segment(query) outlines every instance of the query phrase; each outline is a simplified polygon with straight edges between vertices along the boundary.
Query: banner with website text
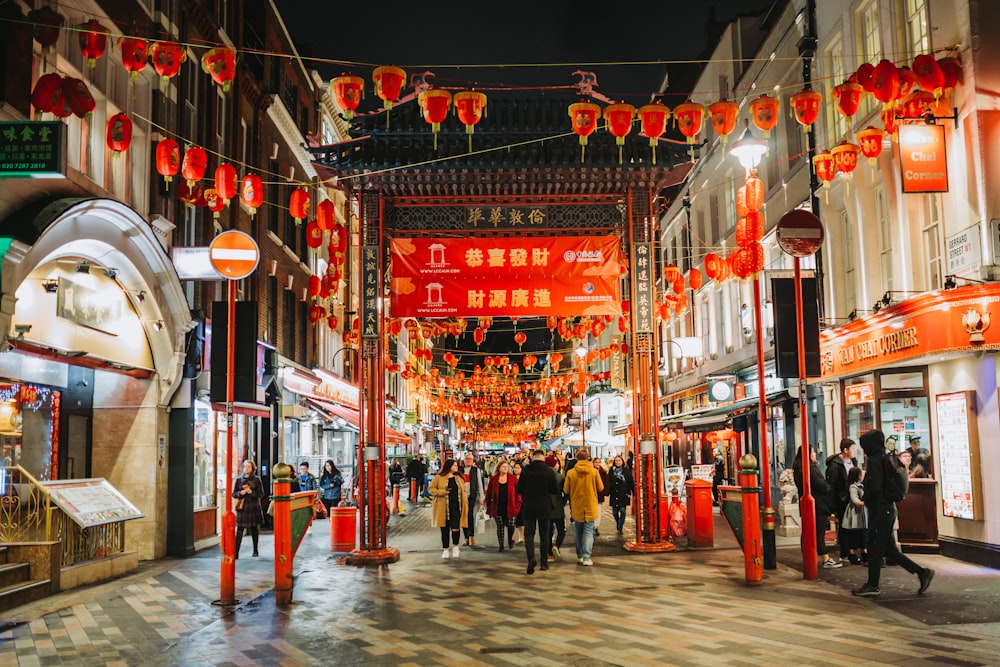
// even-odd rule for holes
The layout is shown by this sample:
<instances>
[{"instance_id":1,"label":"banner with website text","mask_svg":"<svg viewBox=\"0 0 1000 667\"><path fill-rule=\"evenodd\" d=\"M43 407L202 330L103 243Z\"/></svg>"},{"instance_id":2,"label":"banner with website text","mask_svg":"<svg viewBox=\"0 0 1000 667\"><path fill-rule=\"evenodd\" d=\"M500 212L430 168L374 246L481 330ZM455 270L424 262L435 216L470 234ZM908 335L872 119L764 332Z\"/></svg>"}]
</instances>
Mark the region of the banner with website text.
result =
<instances>
[{"instance_id":1,"label":"banner with website text","mask_svg":"<svg viewBox=\"0 0 1000 667\"><path fill-rule=\"evenodd\" d=\"M391 317L431 317L620 315L620 238L613 236L586 237L562 236L558 237L480 238L402 238L391 241Z\"/></svg>"}]
</instances>

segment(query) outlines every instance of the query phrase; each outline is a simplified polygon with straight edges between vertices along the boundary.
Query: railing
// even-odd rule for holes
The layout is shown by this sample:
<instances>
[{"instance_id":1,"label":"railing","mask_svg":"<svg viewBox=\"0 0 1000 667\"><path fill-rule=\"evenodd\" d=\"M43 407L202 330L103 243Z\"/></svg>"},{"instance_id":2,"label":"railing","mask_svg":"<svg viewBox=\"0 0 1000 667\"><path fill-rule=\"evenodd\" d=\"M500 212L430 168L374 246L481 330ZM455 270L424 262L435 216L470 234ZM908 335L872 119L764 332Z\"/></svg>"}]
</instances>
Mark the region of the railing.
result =
<instances>
[{"instance_id":1,"label":"railing","mask_svg":"<svg viewBox=\"0 0 1000 667\"><path fill-rule=\"evenodd\" d=\"M125 539L124 521L82 528L53 503L50 492L20 466L9 467L0 467L0 542L33 542L58 540L62 546L61 563L63 567L124 552Z\"/></svg>"}]
</instances>

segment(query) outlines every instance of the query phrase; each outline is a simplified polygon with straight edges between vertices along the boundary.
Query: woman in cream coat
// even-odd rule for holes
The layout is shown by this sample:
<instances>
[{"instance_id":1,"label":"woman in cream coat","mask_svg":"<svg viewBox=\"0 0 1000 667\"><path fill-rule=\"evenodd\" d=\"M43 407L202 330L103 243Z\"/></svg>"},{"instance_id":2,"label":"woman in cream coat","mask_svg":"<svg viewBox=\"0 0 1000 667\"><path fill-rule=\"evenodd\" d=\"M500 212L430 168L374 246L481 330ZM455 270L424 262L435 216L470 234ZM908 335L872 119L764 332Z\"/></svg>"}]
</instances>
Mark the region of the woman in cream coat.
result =
<instances>
[{"instance_id":1,"label":"woman in cream coat","mask_svg":"<svg viewBox=\"0 0 1000 667\"><path fill-rule=\"evenodd\" d=\"M458 474L458 462L453 459L447 459L429 485L429 492L432 497L432 519L433 525L440 528L443 551L442 558L460 558L459 542L462 528L468 527L468 501L463 477ZM452 546L449 552L449 532Z\"/></svg>"}]
</instances>

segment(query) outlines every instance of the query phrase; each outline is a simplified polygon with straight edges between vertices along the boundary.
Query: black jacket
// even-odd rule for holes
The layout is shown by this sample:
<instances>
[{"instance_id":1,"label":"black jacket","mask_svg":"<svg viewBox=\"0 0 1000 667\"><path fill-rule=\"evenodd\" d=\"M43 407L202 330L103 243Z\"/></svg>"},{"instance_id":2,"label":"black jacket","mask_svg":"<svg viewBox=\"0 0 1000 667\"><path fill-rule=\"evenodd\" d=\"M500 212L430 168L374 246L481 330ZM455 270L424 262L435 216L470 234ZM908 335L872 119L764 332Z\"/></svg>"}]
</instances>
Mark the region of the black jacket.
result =
<instances>
[{"instance_id":1,"label":"black jacket","mask_svg":"<svg viewBox=\"0 0 1000 667\"><path fill-rule=\"evenodd\" d=\"M633 492L634 486L631 470L626 466L617 467L613 466L608 473L608 477L610 489L609 493L610 503L611 507L627 507L630 503L630 497Z\"/></svg>"},{"instance_id":2,"label":"black jacket","mask_svg":"<svg viewBox=\"0 0 1000 667\"><path fill-rule=\"evenodd\" d=\"M884 494L885 482L885 467L886 459L884 434L876 428L863 434L859 438L859 443L867 456L865 477L863 483L865 504L869 509L870 514L876 512L879 508L892 503Z\"/></svg>"},{"instance_id":3,"label":"black jacket","mask_svg":"<svg viewBox=\"0 0 1000 667\"><path fill-rule=\"evenodd\" d=\"M847 480L848 471L842 461L839 453L826 458L826 474L825 478L831 490L831 498L834 508L838 513L843 511L846 507L850 500L849 487ZM858 464L856 459L851 459L853 466L857 466Z\"/></svg>"},{"instance_id":4,"label":"black jacket","mask_svg":"<svg viewBox=\"0 0 1000 667\"><path fill-rule=\"evenodd\" d=\"M526 516L532 516L542 519L549 519L551 515L551 496L560 492L557 483L555 471L540 460L534 460L524 468L517 482L517 492L522 496L522 514Z\"/></svg>"},{"instance_id":5,"label":"black jacket","mask_svg":"<svg viewBox=\"0 0 1000 667\"><path fill-rule=\"evenodd\" d=\"M826 517L833 513L833 505L831 495L831 490L817 463L810 462L810 491L815 503L815 512L817 517ZM793 474L800 500L803 495L803 482L801 464L799 459L793 465Z\"/></svg>"}]
</instances>

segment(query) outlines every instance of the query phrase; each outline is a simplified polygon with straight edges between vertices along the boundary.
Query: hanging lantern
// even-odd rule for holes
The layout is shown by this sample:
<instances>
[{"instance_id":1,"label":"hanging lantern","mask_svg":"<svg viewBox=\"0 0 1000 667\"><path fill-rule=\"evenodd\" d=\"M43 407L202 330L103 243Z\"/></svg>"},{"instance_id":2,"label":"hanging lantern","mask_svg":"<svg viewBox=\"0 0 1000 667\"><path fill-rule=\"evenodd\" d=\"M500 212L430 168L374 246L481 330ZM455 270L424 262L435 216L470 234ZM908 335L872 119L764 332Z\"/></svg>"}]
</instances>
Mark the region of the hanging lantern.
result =
<instances>
[{"instance_id":1,"label":"hanging lantern","mask_svg":"<svg viewBox=\"0 0 1000 667\"><path fill-rule=\"evenodd\" d=\"M719 135L722 145L726 145L728 137L734 129L739 111L739 105L735 102L723 99L709 105L707 109L714 131Z\"/></svg>"},{"instance_id":2,"label":"hanging lantern","mask_svg":"<svg viewBox=\"0 0 1000 667\"><path fill-rule=\"evenodd\" d=\"M660 138L666 130L666 124L670 117L670 109L658 102L639 107L637 114L640 118L641 128L641 132L649 139L649 143L652 149L652 164L656 165L656 147Z\"/></svg>"},{"instance_id":3,"label":"hanging lantern","mask_svg":"<svg viewBox=\"0 0 1000 667\"><path fill-rule=\"evenodd\" d=\"M896 99L902 99L909 95L919 84L916 74L907 66L897 67L897 75L899 79L899 92Z\"/></svg>"},{"instance_id":4,"label":"hanging lantern","mask_svg":"<svg viewBox=\"0 0 1000 667\"><path fill-rule=\"evenodd\" d=\"M895 109L890 105L885 105L881 114L881 119L886 131L890 135L895 135L898 124Z\"/></svg>"},{"instance_id":5,"label":"hanging lantern","mask_svg":"<svg viewBox=\"0 0 1000 667\"><path fill-rule=\"evenodd\" d=\"M343 112L343 116L349 120L353 118L353 113L358 107L363 97L364 91L364 80L360 77L344 73L331 81L330 87L336 104Z\"/></svg>"},{"instance_id":6,"label":"hanging lantern","mask_svg":"<svg viewBox=\"0 0 1000 667\"><path fill-rule=\"evenodd\" d=\"M222 47L217 47L206 52L201 59L202 70L211 77L216 84L222 87L223 92L228 92L235 78L236 70L236 50Z\"/></svg>"},{"instance_id":7,"label":"hanging lantern","mask_svg":"<svg viewBox=\"0 0 1000 667\"><path fill-rule=\"evenodd\" d=\"M403 86L406 80L406 73L403 69L392 66L383 66L376 68L373 72L373 79L375 86L376 95L383 100L383 108L387 111L391 110L392 106L400 97Z\"/></svg>"},{"instance_id":8,"label":"hanging lantern","mask_svg":"<svg viewBox=\"0 0 1000 667\"><path fill-rule=\"evenodd\" d=\"M307 217L311 206L309 193L307 189L303 188L295 188L290 195L289 210L291 215L295 221L296 225L301 224L301 221Z\"/></svg>"},{"instance_id":9,"label":"hanging lantern","mask_svg":"<svg viewBox=\"0 0 1000 667\"><path fill-rule=\"evenodd\" d=\"M861 99L864 89L860 84L847 81L833 88L833 95L836 102L839 113L849 119L856 115L859 109Z\"/></svg>"},{"instance_id":10,"label":"hanging lantern","mask_svg":"<svg viewBox=\"0 0 1000 667\"><path fill-rule=\"evenodd\" d=\"M343 224L335 223L330 230L330 237L329 246L333 251L333 255L343 256L347 248L347 231Z\"/></svg>"},{"instance_id":11,"label":"hanging lantern","mask_svg":"<svg viewBox=\"0 0 1000 667\"><path fill-rule=\"evenodd\" d=\"M745 217L750 209L748 208L746 198L746 187L745 184L737 188L735 199L735 209L736 217L739 218Z\"/></svg>"},{"instance_id":12,"label":"hanging lantern","mask_svg":"<svg viewBox=\"0 0 1000 667\"><path fill-rule=\"evenodd\" d=\"M477 347L477 348L484 342L485 338L485 332L482 327L476 327L473 333L473 339Z\"/></svg>"},{"instance_id":13,"label":"hanging lantern","mask_svg":"<svg viewBox=\"0 0 1000 667\"><path fill-rule=\"evenodd\" d=\"M818 118L822 96L820 93L815 91L810 88L806 88L790 96L790 103L795 118L799 124L803 126L806 132L811 131L813 125Z\"/></svg>"},{"instance_id":14,"label":"hanging lantern","mask_svg":"<svg viewBox=\"0 0 1000 667\"><path fill-rule=\"evenodd\" d=\"M306 226L306 243L309 248L316 249L322 245L323 235L323 231L319 229L319 227L316 221L309 221Z\"/></svg>"},{"instance_id":15,"label":"hanging lantern","mask_svg":"<svg viewBox=\"0 0 1000 667\"><path fill-rule=\"evenodd\" d=\"M156 167L159 174L164 177L165 184L169 184L174 176L179 172L181 163L180 154L180 150L178 142L169 138L164 138L158 142L156 150Z\"/></svg>"},{"instance_id":16,"label":"hanging lantern","mask_svg":"<svg viewBox=\"0 0 1000 667\"><path fill-rule=\"evenodd\" d=\"M849 178L857 165L858 154L860 153L860 148L858 145L844 141L831 149L836 170L842 172Z\"/></svg>"},{"instance_id":17,"label":"hanging lantern","mask_svg":"<svg viewBox=\"0 0 1000 667\"><path fill-rule=\"evenodd\" d=\"M525 333L521 331L515 333L514 340L518 345L519 351L523 345L526 341L527 337Z\"/></svg>"},{"instance_id":18,"label":"hanging lantern","mask_svg":"<svg viewBox=\"0 0 1000 667\"><path fill-rule=\"evenodd\" d=\"M666 264L663 269L663 278L666 283L673 283L681 274L680 269L676 265L672 264Z\"/></svg>"},{"instance_id":19,"label":"hanging lantern","mask_svg":"<svg viewBox=\"0 0 1000 667\"><path fill-rule=\"evenodd\" d=\"M737 246L741 248L748 244L750 240L747 234L747 218L741 218L737 220L735 228L735 242Z\"/></svg>"},{"instance_id":20,"label":"hanging lantern","mask_svg":"<svg viewBox=\"0 0 1000 667\"><path fill-rule=\"evenodd\" d=\"M335 209L332 200L326 199L317 205L316 214L316 221L318 226L321 231L327 231L331 229L335 223Z\"/></svg>"},{"instance_id":21,"label":"hanging lantern","mask_svg":"<svg viewBox=\"0 0 1000 667\"><path fill-rule=\"evenodd\" d=\"M58 39L59 33L66 19L60 14L48 6L38 9L32 10L27 13L27 19L32 25L33 35L42 47L43 52L47 53L50 47L54 45Z\"/></svg>"},{"instance_id":22,"label":"hanging lantern","mask_svg":"<svg viewBox=\"0 0 1000 667\"><path fill-rule=\"evenodd\" d=\"M887 106L896 100L899 94L899 76L897 67L890 61L883 59L875 67L872 82L873 88L872 92L878 100Z\"/></svg>"},{"instance_id":23,"label":"hanging lantern","mask_svg":"<svg viewBox=\"0 0 1000 667\"><path fill-rule=\"evenodd\" d=\"M857 132L857 138L861 151L869 160L870 165L874 170L877 160L883 149L883 144L885 132L881 129L869 126L864 129Z\"/></svg>"},{"instance_id":24,"label":"hanging lantern","mask_svg":"<svg viewBox=\"0 0 1000 667\"><path fill-rule=\"evenodd\" d=\"M615 137L617 146L619 147L619 164L622 164L623 158L623 147L625 142L625 138L631 131L633 122L635 115L635 107L629 104L620 103L610 105L604 109L603 115L609 132Z\"/></svg>"},{"instance_id":25,"label":"hanging lantern","mask_svg":"<svg viewBox=\"0 0 1000 667\"><path fill-rule=\"evenodd\" d=\"M688 278L688 282L692 290L697 291L702 287L703 279L701 271L697 268L693 268L689 271Z\"/></svg>"},{"instance_id":26,"label":"hanging lantern","mask_svg":"<svg viewBox=\"0 0 1000 667\"><path fill-rule=\"evenodd\" d=\"M215 188L204 189L203 195L209 209L212 211L214 220L220 218L221 211L225 209L226 205L222 197Z\"/></svg>"},{"instance_id":27,"label":"hanging lantern","mask_svg":"<svg viewBox=\"0 0 1000 667\"><path fill-rule=\"evenodd\" d=\"M827 188L836 175L836 168L832 152L826 151L822 151L813 158L814 167L817 176L824 184Z\"/></svg>"},{"instance_id":28,"label":"hanging lantern","mask_svg":"<svg viewBox=\"0 0 1000 667\"><path fill-rule=\"evenodd\" d=\"M122 113L117 113L107 121L106 138L107 146L113 153L118 154L128 149L130 145L132 136L132 122L126 114Z\"/></svg>"},{"instance_id":29,"label":"hanging lantern","mask_svg":"<svg viewBox=\"0 0 1000 667\"><path fill-rule=\"evenodd\" d=\"M30 98L31 104L39 111L45 113L52 112L56 101L57 97L61 97L61 91L63 79L59 74L53 73L41 75L36 82Z\"/></svg>"},{"instance_id":30,"label":"hanging lantern","mask_svg":"<svg viewBox=\"0 0 1000 667\"><path fill-rule=\"evenodd\" d=\"M688 100L674 108L673 115L678 129L686 138L689 145L689 153L693 162L694 154L693 147L696 142L696 139L701 130L704 118L705 109L703 105Z\"/></svg>"},{"instance_id":31,"label":"hanging lantern","mask_svg":"<svg viewBox=\"0 0 1000 667\"><path fill-rule=\"evenodd\" d=\"M917 119L922 117L935 104L935 98L933 94L925 90L915 90L900 102L897 108L898 111L902 111L902 117L908 119Z\"/></svg>"},{"instance_id":32,"label":"hanging lantern","mask_svg":"<svg viewBox=\"0 0 1000 667\"><path fill-rule=\"evenodd\" d=\"M472 151L472 137L475 127L484 115L487 101L486 95L476 91L461 91L452 96L457 118L464 124L468 139L469 151Z\"/></svg>"},{"instance_id":33,"label":"hanging lantern","mask_svg":"<svg viewBox=\"0 0 1000 667\"><path fill-rule=\"evenodd\" d=\"M679 295L684 293L685 288L685 284L683 276L678 276L678 278L672 282L672 289L674 293Z\"/></svg>"},{"instance_id":34,"label":"hanging lantern","mask_svg":"<svg viewBox=\"0 0 1000 667\"><path fill-rule=\"evenodd\" d=\"M309 275L307 282L307 295L314 297L318 297L321 291L322 282L319 276L313 275Z\"/></svg>"},{"instance_id":35,"label":"hanging lantern","mask_svg":"<svg viewBox=\"0 0 1000 667\"><path fill-rule=\"evenodd\" d=\"M751 275L759 273L764 267L764 260L765 256L762 244L758 241L753 241L744 250L744 260L748 273Z\"/></svg>"},{"instance_id":36,"label":"hanging lantern","mask_svg":"<svg viewBox=\"0 0 1000 667\"><path fill-rule=\"evenodd\" d=\"M223 163L216 168L214 175L215 189L223 200L224 206L228 206L230 202L236 195L238 191L238 176L235 169L231 164Z\"/></svg>"},{"instance_id":37,"label":"hanging lantern","mask_svg":"<svg viewBox=\"0 0 1000 667\"><path fill-rule=\"evenodd\" d=\"M689 307L689 303L687 295L682 294L678 296L674 306L675 313L679 316L687 312Z\"/></svg>"},{"instance_id":38,"label":"hanging lantern","mask_svg":"<svg viewBox=\"0 0 1000 667\"><path fill-rule=\"evenodd\" d=\"M339 320L336 315L331 314L326 318L328 326L330 330L336 330L339 325Z\"/></svg>"},{"instance_id":39,"label":"hanging lantern","mask_svg":"<svg viewBox=\"0 0 1000 667\"><path fill-rule=\"evenodd\" d=\"M434 150L437 150L437 140L441 124L447 117L448 111L451 105L451 93L442 89L428 89L418 94L418 103L424 120L431 125L432 132L434 136L433 142Z\"/></svg>"},{"instance_id":40,"label":"hanging lantern","mask_svg":"<svg viewBox=\"0 0 1000 667\"><path fill-rule=\"evenodd\" d=\"M148 56L147 51L148 45L146 41L138 38L128 37L122 37L119 41L119 46L121 53L124 68L129 72L129 77L130 81L133 85L139 74L146 67Z\"/></svg>"},{"instance_id":41,"label":"hanging lantern","mask_svg":"<svg viewBox=\"0 0 1000 667\"><path fill-rule=\"evenodd\" d=\"M601 115L601 107L596 104L588 102L577 102L569 106L569 118L570 116L573 131L578 135L581 148L581 162L583 162L585 148L587 144L588 138L596 129L598 120Z\"/></svg>"},{"instance_id":42,"label":"hanging lantern","mask_svg":"<svg viewBox=\"0 0 1000 667\"><path fill-rule=\"evenodd\" d=\"M263 182L260 176L251 173L243 178L241 184L241 198L244 204L250 211L251 217L255 216L257 210L263 202Z\"/></svg>"},{"instance_id":43,"label":"hanging lantern","mask_svg":"<svg viewBox=\"0 0 1000 667\"><path fill-rule=\"evenodd\" d=\"M325 317L326 317L327 313L325 308L317 305L313 305L309 310L309 321L314 324Z\"/></svg>"},{"instance_id":44,"label":"hanging lantern","mask_svg":"<svg viewBox=\"0 0 1000 667\"><path fill-rule=\"evenodd\" d=\"M184 155L181 168L181 174L186 179L188 187L193 187L195 183L203 178L207 165L207 154L203 148L195 146L188 149Z\"/></svg>"},{"instance_id":45,"label":"hanging lantern","mask_svg":"<svg viewBox=\"0 0 1000 667\"><path fill-rule=\"evenodd\" d=\"M754 123L762 132L765 139L769 138L771 130L775 127L778 121L778 112L780 101L776 98L764 94L753 100L750 104L751 115Z\"/></svg>"},{"instance_id":46,"label":"hanging lantern","mask_svg":"<svg viewBox=\"0 0 1000 667\"><path fill-rule=\"evenodd\" d=\"M205 207L207 204L202 188L198 186L189 187L186 182L182 181L178 185L176 189L176 193L179 200L188 206L195 207Z\"/></svg>"},{"instance_id":47,"label":"hanging lantern","mask_svg":"<svg viewBox=\"0 0 1000 667\"><path fill-rule=\"evenodd\" d=\"M69 78L65 78L62 82L62 95L71 109L73 114L80 118L85 118L95 109L96 103L86 84L81 79Z\"/></svg>"},{"instance_id":48,"label":"hanging lantern","mask_svg":"<svg viewBox=\"0 0 1000 667\"><path fill-rule=\"evenodd\" d=\"M150 49L150 58L154 69L160 77L160 90L164 95L168 92L170 80L179 74L181 65L187 60L187 52L180 44L172 42L163 41L154 43Z\"/></svg>"},{"instance_id":49,"label":"hanging lantern","mask_svg":"<svg viewBox=\"0 0 1000 667\"><path fill-rule=\"evenodd\" d=\"M764 203L765 193L763 182L753 174L745 181L746 194L746 205L749 211L756 211L763 207Z\"/></svg>"},{"instance_id":50,"label":"hanging lantern","mask_svg":"<svg viewBox=\"0 0 1000 667\"><path fill-rule=\"evenodd\" d=\"M962 75L962 69L960 61L956 58L950 56L939 59L937 62L942 71L943 79L943 93L945 97L950 97L952 91L957 84L961 81Z\"/></svg>"},{"instance_id":51,"label":"hanging lantern","mask_svg":"<svg viewBox=\"0 0 1000 667\"><path fill-rule=\"evenodd\" d=\"M865 63L860 66L855 75L856 82L861 85L866 92L873 93L874 91L874 66L869 63Z\"/></svg>"},{"instance_id":52,"label":"hanging lantern","mask_svg":"<svg viewBox=\"0 0 1000 667\"><path fill-rule=\"evenodd\" d=\"M759 241L763 238L765 227L765 218L763 213L757 209L749 212L745 218L745 229L748 241L752 242Z\"/></svg>"},{"instance_id":53,"label":"hanging lantern","mask_svg":"<svg viewBox=\"0 0 1000 667\"><path fill-rule=\"evenodd\" d=\"M85 23L74 26L78 32L81 51L83 56L87 61L88 69L95 69L97 60L105 55L109 30L103 26L95 18Z\"/></svg>"},{"instance_id":54,"label":"hanging lantern","mask_svg":"<svg viewBox=\"0 0 1000 667\"><path fill-rule=\"evenodd\" d=\"M705 275L710 279L715 280L720 280L721 267L723 260L717 255L713 253L707 253L704 258Z\"/></svg>"},{"instance_id":55,"label":"hanging lantern","mask_svg":"<svg viewBox=\"0 0 1000 667\"><path fill-rule=\"evenodd\" d=\"M738 278L743 279L749 276L749 271L746 269L744 259L745 256L742 248L738 248L726 260L731 274Z\"/></svg>"}]
</instances>

